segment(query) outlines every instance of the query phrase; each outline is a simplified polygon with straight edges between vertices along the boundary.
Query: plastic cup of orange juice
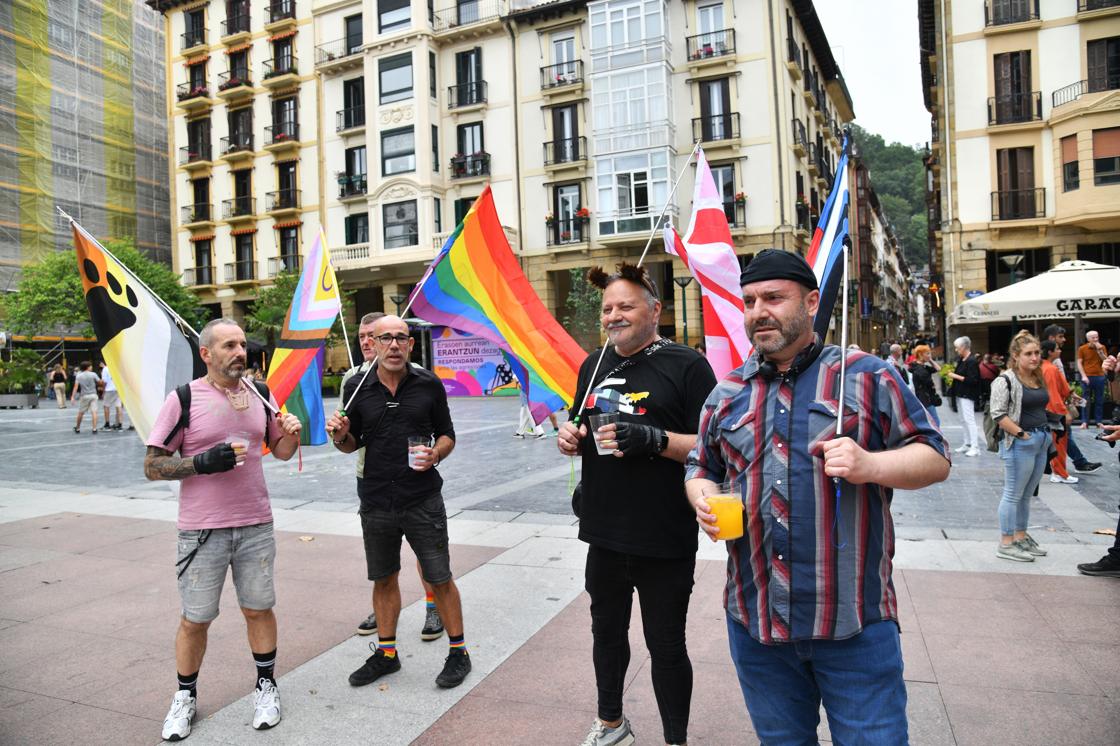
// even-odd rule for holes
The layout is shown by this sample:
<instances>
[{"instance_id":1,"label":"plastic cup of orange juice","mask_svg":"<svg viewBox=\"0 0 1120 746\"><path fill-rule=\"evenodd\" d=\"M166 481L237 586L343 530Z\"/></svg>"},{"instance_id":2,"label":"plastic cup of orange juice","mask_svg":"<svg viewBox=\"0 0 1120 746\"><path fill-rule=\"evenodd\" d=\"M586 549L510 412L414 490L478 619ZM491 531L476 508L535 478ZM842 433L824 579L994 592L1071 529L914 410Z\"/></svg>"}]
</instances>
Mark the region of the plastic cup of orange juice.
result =
<instances>
[{"instance_id":1,"label":"plastic cup of orange juice","mask_svg":"<svg viewBox=\"0 0 1120 746\"><path fill-rule=\"evenodd\" d=\"M708 512L714 515L719 532L715 537L720 540L733 540L742 537L744 533L743 520L744 506L741 491L733 487L733 482L724 482L716 487L712 487L705 491L704 498L709 507Z\"/></svg>"}]
</instances>

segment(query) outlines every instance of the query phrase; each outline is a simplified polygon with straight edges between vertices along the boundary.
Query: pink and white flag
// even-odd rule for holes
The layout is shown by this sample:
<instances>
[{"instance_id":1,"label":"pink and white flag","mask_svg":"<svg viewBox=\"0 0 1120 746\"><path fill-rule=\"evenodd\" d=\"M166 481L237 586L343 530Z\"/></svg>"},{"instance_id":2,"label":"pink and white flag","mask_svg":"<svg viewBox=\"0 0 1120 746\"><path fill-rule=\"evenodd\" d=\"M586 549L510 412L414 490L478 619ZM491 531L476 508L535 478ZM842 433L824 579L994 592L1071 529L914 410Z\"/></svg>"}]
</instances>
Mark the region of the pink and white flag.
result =
<instances>
[{"instance_id":1,"label":"pink and white flag","mask_svg":"<svg viewBox=\"0 0 1120 746\"><path fill-rule=\"evenodd\" d=\"M750 354L751 348L744 326L744 305L739 284L740 266L732 246L732 239L723 204L702 149L698 156L692 215L686 235L683 241L673 226L666 224L664 235L666 252L680 257L701 287L706 356L718 380L742 364Z\"/></svg>"}]
</instances>

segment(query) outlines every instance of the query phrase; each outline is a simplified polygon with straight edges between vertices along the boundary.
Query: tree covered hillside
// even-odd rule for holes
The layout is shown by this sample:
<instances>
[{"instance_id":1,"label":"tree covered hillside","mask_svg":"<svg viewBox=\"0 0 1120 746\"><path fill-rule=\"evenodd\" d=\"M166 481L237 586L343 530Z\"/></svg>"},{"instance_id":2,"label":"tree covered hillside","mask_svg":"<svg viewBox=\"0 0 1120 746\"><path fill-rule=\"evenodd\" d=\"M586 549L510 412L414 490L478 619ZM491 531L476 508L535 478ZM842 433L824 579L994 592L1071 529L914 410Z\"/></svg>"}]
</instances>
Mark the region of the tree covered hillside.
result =
<instances>
[{"instance_id":1,"label":"tree covered hillside","mask_svg":"<svg viewBox=\"0 0 1120 746\"><path fill-rule=\"evenodd\" d=\"M898 239L910 268L917 269L928 265L927 220L925 198L925 170L922 150L899 143L886 144L881 136L867 131L853 124L852 135L859 148L860 155L870 170L871 182Z\"/></svg>"}]
</instances>

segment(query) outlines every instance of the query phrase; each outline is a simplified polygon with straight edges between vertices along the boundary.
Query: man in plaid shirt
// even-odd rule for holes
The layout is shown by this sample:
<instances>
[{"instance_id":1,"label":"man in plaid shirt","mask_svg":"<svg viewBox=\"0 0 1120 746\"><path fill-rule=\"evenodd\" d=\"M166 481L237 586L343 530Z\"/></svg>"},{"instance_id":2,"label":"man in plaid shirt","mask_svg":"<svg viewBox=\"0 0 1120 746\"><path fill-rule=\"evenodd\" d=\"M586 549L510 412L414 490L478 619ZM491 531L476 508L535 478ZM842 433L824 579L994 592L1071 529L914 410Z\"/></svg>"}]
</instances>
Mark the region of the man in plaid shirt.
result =
<instances>
[{"instance_id":1,"label":"man in plaid shirt","mask_svg":"<svg viewBox=\"0 0 1120 746\"><path fill-rule=\"evenodd\" d=\"M689 456L685 487L702 529L714 538L717 531L705 497L729 480L745 499L744 536L728 543L728 577L725 593L730 648L746 703L759 738L766 744L814 743L823 699L833 738L839 743L898 744L907 742L906 701L897 618L897 598L891 579L894 544L890 505L893 488L916 489L946 479L951 464L939 429L890 363L856 350L847 352L843 403L838 402L841 348L822 344L812 330L820 296L813 272L799 255L768 249L756 255L741 277L746 327L755 351L743 366L729 374L708 397L702 413L696 446ZM837 413L842 405L843 436L836 436Z\"/></svg>"}]
</instances>

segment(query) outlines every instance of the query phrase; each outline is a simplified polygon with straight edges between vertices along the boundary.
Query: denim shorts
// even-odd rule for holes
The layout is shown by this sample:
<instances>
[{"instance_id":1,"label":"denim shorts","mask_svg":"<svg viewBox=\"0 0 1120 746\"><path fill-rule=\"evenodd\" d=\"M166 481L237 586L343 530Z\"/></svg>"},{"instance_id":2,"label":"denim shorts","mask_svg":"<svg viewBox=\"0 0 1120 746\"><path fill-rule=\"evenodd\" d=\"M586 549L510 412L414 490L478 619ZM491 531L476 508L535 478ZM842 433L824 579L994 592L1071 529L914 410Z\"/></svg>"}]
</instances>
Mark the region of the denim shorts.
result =
<instances>
[{"instance_id":1,"label":"denim shorts","mask_svg":"<svg viewBox=\"0 0 1120 746\"><path fill-rule=\"evenodd\" d=\"M274 575L275 541L272 522L240 527L199 530L179 530L178 537L177 559L181 561L197 548L197 552L178 580L183 617L191 622L206 623L214 620L219 614L219 602L228 568L232 568L233 580L240 608L265 611L275 605ZM206 540L199 546L199 538L204 535Z\"/></svg>"},{"instance_id":2,"label":"denim shorts","mask_svg":"<svg viewBox=\"0 0 1120 746\"><path fill-rule=\"evenodd\" d=\"M423 578L430 584L442 584L451 580L446 511L441 493L437 493L428 498L402 510L375 508L364 505L359 510L364 542L368 579L374 581L386 578L400 571L401 537L406 539L420 563Z\"/></svg>"}]
</instances>

